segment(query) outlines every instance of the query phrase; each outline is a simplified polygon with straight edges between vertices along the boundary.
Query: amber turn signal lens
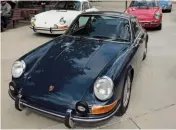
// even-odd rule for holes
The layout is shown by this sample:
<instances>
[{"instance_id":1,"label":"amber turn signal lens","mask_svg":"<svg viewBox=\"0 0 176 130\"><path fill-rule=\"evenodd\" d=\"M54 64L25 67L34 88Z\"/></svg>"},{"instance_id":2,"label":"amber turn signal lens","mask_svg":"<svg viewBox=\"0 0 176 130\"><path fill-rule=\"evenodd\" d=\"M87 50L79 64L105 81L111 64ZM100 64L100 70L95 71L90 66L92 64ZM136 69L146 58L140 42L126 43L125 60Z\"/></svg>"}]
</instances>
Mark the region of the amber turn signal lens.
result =
<instances>
[{"instance_id":1,"label":"amber turn signal lens","mask_svg":"<svg viewBox=\"0 0 176 130\"><path fill-rule=\"evenodd\" d=\"M108 112L113 109L116 105L117 104L117 100L115 101L111 104L103 106L93 106L91 109L91 114L102 114Z\"/></svg>"},{"instance_id":2,"label":"amber turn signal lens","mask_svg":"<svg viewBox=\"0 0 176 130\"><path fill-rule=\"evenodd\" d=\"M58 28L63 29L67 29L69 27L67 26L58 26Z\"/></svg>"}]
</instances>

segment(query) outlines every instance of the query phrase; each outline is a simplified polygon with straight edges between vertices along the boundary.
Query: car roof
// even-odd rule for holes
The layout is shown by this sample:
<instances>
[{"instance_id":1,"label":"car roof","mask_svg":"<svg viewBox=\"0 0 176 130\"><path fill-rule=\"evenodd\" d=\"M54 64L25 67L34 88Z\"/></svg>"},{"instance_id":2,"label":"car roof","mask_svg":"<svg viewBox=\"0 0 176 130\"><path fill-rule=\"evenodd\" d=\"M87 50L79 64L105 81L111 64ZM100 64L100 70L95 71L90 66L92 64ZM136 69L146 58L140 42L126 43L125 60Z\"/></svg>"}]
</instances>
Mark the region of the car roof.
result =
<instances>
[{"instance_id":1,"label":"car roof","mask_svg":"<svg viewBox=\"0 0 176 130\"><path fill-rule=\"evenodd\" d=\"M123 12L111 11L97 11L95 12L86 12L81 14L84 15L105 15L109 16L122 17L127 19L136 18L134 15L128 14Z\"/></svg>"}]
</instances>

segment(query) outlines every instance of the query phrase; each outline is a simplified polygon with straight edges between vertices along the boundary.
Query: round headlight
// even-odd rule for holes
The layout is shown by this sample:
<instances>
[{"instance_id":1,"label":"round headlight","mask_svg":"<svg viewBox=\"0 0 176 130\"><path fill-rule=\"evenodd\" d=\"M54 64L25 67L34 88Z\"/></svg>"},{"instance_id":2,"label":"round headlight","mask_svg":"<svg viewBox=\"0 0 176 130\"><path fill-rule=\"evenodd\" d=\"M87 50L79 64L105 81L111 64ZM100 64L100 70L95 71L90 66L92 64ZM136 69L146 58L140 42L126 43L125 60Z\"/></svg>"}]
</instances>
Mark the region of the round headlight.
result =
<instances>
[{"instance_id":1,"label":"round headlight","mask_svg":"<svg viewBox=\"0 0 176 130\"><path fill-rule=\"evenodd\" d=\"M100 100L106 100L112 97L113 93L113 89L114 85L112 80L110 80L112 79L106 76L103 76L103 77L97 80L94 85L94 93L96 97Z\"/></svg>"},{"instance_id":2,"label":"round headlight","mask_svg":"<svg viewBox=\"0 0 176 130\"><path fill-rule=\"evenodd\" d=\"M15 78L19 78L23 73L26 67L26 65L24 61L22 60L23 61L18 61L14 62L13 66L12 67L12 76Z\"/></svg>"},{"instance_id":3,"label":"round headlight","mask_svg":"<svg viewBox=\"0 0 176 130\"><path fill-rule=\"evenodd\" d=\"M34 26L35 26L35 24L36 18L34 17L32 18L31 19L31 25Z\"/></svg>"},{"instance_id":4,"label":"round headlight","mask_svg":"<svg viewBox=\"0 0 176 130\"><path fill-rule=\"evenodd\" d=\"M155 13L155 18L158 19L159 19L161 15L159 11Z\"/></svg>"},{"instance_id":5,"label":"round headlight","mask_svg":"<svg viewBox=\"0 0 176 130\"><path fill-rule=\"evenodd\" d=\"M66 20L64 20L63 16L60 20L60 24L63 25L66 23Z\"/></svg>"}]
</instances>

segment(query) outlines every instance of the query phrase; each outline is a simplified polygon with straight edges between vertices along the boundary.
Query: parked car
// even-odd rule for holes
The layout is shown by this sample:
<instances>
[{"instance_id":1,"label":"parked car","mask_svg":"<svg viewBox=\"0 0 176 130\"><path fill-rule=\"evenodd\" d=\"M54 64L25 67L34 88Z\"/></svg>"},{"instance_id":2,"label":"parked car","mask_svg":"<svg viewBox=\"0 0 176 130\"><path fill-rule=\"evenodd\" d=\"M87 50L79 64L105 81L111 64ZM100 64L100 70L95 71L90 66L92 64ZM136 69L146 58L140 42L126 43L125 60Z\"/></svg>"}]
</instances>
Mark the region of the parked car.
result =
<instances>
[{"instance_id":1,"label":"parked car","mask_svg":"<svg viewBox=\"0 0 176 130\"><path fill-rule=\"evenodd\" d=\"M167 11L171 12L172 10L172 1L170 0L160 0L159 2L160 6L162 9L162 11Z\"/></svg>"},{"instance_id":2,"label":"parked car","mask_svg":"<svg viewBox=\"0 0 176 130\"><path fill-rule=\"evenodd\" d=\"M151 1L145 0L135 0L133 1L132 1L130 5L126 10L125 12L136 16L141 24L144 28L155 28L159 30L163 29L162 28L162 10L159 6L159 4L157 0L149 0Z\"/></svg>"},{"instance_id":3,"label":"parked car","mask_svg":"<svg viewBox=\"0 0 176 130\"><path fill-rule=\"evenodd\" d=\"M59 0L56 5L55 4L54 10L52 10L40 13L36 15L31 20L31 27L30 27L33 31L38 33L53 34L63 34L68 28L74 19L80 14L84 12L98 11L96 8L92 7L92 6L88 0Z\"/></svg>"},{"instance_id":4,"label":"parked car","mask_svg":"<svg viewBox=\"0 0 176 130\"><path fill-rule=\"evenodd\" d=\"M130 100L131 90L131 86L134 79L135 78L142 61L146 58L147 52L148 35L138 22L137 18L126 13L110 12L89 12L81 14L75 19L69 28L66 33L54 39L31 51L15 61L12 67L12 80L9 84L9 94L12 99L15 100L15 108L20 111L27 107L65 120L65 125L70 128L72 127L72 123L79 122L85 122L90 123L99 122L108 119L118 113L118 115L122 115L126 112Z\"/></svg>"}]
</instances>

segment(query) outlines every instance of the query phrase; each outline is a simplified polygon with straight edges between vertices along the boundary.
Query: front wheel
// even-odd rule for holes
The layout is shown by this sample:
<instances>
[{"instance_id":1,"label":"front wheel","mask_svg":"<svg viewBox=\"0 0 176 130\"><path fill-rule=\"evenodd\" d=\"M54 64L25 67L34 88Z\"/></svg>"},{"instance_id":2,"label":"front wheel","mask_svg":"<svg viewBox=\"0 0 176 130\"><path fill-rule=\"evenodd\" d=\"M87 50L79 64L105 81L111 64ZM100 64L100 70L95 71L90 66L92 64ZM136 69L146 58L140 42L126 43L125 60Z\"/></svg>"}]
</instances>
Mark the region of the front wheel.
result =
<instances>
[{"instance_id":1,"label":"front wheel","mask_svg":"<svg viewBox=\"0 0 176 130\"><path fill-rule=\"evenodd\" d=\"M126 111L128 107L130 99L131 93L132 78L132 76L130 72L131 71L129 71L126 77L122 93L121 102L121 104L118 112L117 113L118 116L122 116Z\"/></svg>"}]
</instances>

